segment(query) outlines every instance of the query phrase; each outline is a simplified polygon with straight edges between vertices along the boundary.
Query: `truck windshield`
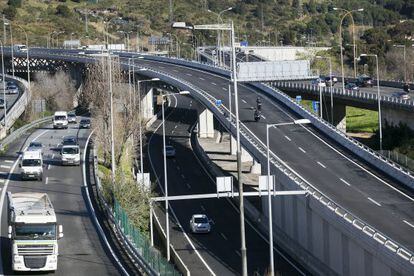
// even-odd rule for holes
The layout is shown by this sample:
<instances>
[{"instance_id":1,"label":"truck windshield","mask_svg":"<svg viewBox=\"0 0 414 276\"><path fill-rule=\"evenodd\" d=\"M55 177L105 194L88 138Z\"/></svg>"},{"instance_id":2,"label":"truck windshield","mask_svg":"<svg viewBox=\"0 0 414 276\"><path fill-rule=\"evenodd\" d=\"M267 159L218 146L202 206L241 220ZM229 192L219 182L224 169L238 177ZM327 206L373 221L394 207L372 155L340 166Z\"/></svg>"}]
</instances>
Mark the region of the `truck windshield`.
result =
<instances>
[{"instance_id":1,"label":"truck windshield","mask_svg":"<svg viewBox=\"0 0 414 276\"><path fill-rule=\"evenodd\" d=\"M23 168L24 167L41 166L41 160L39 159L23 159L22 164Z\"/></svg>"},{"instance_id":2,"label":"truck windshield","mask_svg":"<svg viewBox=\"0 0 414 276\"><path fill-rule=\"evenodd\" d=\"M62 154L77 154L79 153L79 149L74 147L72 148L66 148L66 147L62 149Z\"/></svg>"},{"instance_id":3,"label":"truck windshield","mask_svg":"<svg viewBox=\"0 0 414 276\"><path fill-rule=\"evenodd\" d=\"M66 116L56 116L55 115L54 120L66 120L67 119Z\"/></svg>"},{"instance_id":4,"label":"truck windshield","mask_svg":"<svg viewBox=\"0 0 414 276\"><path fill-rule=\"evenodd\" d=\"M15 239L34 240L49 240L56 239L56 225L54 224L46 224L42 225L34 224L25 224L23 225L15 225Z\"/></svg>"}]
</instances>

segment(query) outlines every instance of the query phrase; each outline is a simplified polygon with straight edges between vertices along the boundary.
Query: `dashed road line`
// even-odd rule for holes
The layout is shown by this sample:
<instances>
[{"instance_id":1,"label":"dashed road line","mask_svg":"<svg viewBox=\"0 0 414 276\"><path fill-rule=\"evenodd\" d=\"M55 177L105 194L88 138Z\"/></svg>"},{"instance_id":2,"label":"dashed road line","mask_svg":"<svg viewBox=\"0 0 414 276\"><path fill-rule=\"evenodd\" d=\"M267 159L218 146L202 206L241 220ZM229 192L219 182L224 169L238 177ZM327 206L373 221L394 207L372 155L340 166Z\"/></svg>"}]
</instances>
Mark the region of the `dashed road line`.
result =
<instances>
[{"instance_id":1,"label":"dashed road line","mask_svg":"<svg viewBox=\"0 0 414 276\"><path fill-rule=\"evenodd\" d=\"M187 188L190 189L191 189L191 185L188 183L186 183Z\"/></svg>"},{"instance_id":2,"label":"dashed road line","mask_svg":"<svg viewBox=\"0 0 414 276\"><path fill-rule=\"evenodd\" d=\"M227 88L223 87L221 88L225 91L227 91Z\"/></svg>"},{"instance_id":3,"label":"dashed road line","mask_svg":"<svg viewBox=\"0 0 414 276\"><path fill-rule=\"evenodd\" d=\"M402 221L411 227L414 228L414 224L411 223L406 220L404 220Z\"/></svg>"},{"instance_id":4,"label":"dashed road line","mask_svg":"<svg viewBox=\"0 0 414 276\"><path fill-rule=\"evenodd\" d=\"M368 201L369 199L372 203L376 204L376 205L381 207L382 205L376 201L369 197L368 196Z\"/></svg>"},{"instance_id":5,"label":"dashed road line","mask_svg":"<svg viewBox=\"0 0 414 276\"><path fill-rule=\"evenodd\" d=\"M10 169L11 167L12 166L6 165L0 165L0 168Z\"/></svg>"},{"instance_id":6,"label":"dashed road line","mask_svg":"<svg viewBox=\"0 0 414 276\"><path fill-rule=\"evenodd\" d=\"M174 129L176 129L178 125L175 125Z\"/></svg>"},{"instance_id":7,"label":"dashed road line","mask_svg":"<svg viewBox=\"0 0 414 276\"><path fill-rule=\"evenodd\" d=\"M235 250L236 254L240 257L241 257L241 255L239 251L237 250Z\"/></svg>"},{"instance_id":8,"label":"dashed road line","mask_svg":"<svg viewBox=\"0 0 414 276\"><path fill-rule=\"evenodd\" d=\"M344 183L349 186L350 186L352 185L343 179L341 177L340 180Z\"/></svg>"},{"instance_id":9,"label":"dashed road line","mask_svg":"<svg viewBox=\"0 0 414 276\"><path fill-rule=\"evenodd\" d=\"M184 180L185 178L184 174L181 174L181 176Z\"/></svg>"},{"instance_id":10,"label":"dashed road line","mask_svg":"<svg viewBox=\"0 0 414 276\"><path fill-rule=\"evenodd\" d=\"M264 115L260 115L262 118L266 120L266 117Z\"/></svg>"},{"instance_id":11,"label":"dashed road line","mask_svg":"<svg viewBox=\"0 0 414 276\"><path fill-rule=\"evenodd\" d=\"M179 170L180 170L180 168L177 164L176 169Z\"/></svg>"},{"instance_id":12,"label":"dashed road line","mask_svg":"<svg viewBox=\"0 0 414 276\"><path fill-rule=\"evenodd\" d=\"M326 166L320 162L318 160L317 162L321 167L326 168Z\"/></svg>"},{"instance_id":13,"label":"dashed road line","mask_svg":"<svg viewBox=\"0 0 414 276\"><path fill-rule=\"evenodd\" d=\"M200 205L201 208L204 213L206 210L204 206L202 205Z\"/></svg>"},{"instance_id":14,"label":"dashed road line","mask_svg":"<svg viewBox=\"0 0 414 276\"><path fill-rule=\"evenodd\" d=\"M306 153L306 152L303 148L299 147L297 148L304 153Z\"/></svg>"},{"instance_id":15,"label":"dashed road line","mask_svg":"<svg viewBox=\"0 0 414 276\"><path fill-rule=\"evenodd\" d=\"M291 141L291 137L290 139L289 137L285 135L285 138L289 141Z\"/></svg>"},{"instance_id":16,"label":"dashed road line","mask_svg":"<svg viewBox=\"0 0 414 276\"><path fill-rule=\"evenodd\" d=\"M243 103L247 104L247 102L243 99L241 99Z\"/></svg>"},{"instance_id":17,"label":"dashed road line","mask_svg":"<svg viewBox=\"0 0 414 276\"><path fill-rule=\"evenodd\" d=\"M217 84L213 82L211 82L211 84L216 86Z\"/></svg>"},{"instance_id":18,"label":"dashed road line","mask_svg":"<svg viewBox=\"0 0 414 276\"><path fill-rule=\"evenodd\" d=\"M178 72L178 70L174 69L173 70L174 72Z\"/></svg>"},{"instance_id":19,"label":"dashed road line","mask_svg":"<svg viewBox=\"0 0 414 276\"><path fill-rule=\"evenodd\" d=\"M49 178L50 177L46 177L45 182L46 186L48 184Z\"/></svg>"},{"instance_id":20,"label":"dashed road line","mask_svg":"<svg viewBox=\"0 0 414 276\"><path fill-rule=\"evenodd\" d=\"M229 239L222 233L219 234L223 237L223 239L227 241Z\"/></svg>"},{"instance_id":21,"label":"dashed road line","mask_svg":"<svg viewBox=\"0 0 414 276\"><path fill-rule=\"evenodd\" d=\"M192 76L192 74L188 73L185 74L188 76Z\"/></svg>"},{"instance_id":22,"label":"dashed road line","mask_svg":"<svg viewBox=\"0 0 414 276\"><path fill-rule=\"evenodd\" d=\"M51 165L49 163L46 168L48 170L49 170Z\"/></svg>"},{"instance_id":23,"label":"dashed road line","mask_svg":"<svg viewBox=\"0 0 414 276\"><path fill-rule=\"evenodd\" d=\"M4 162L7 163L12 164L15 162L11 160L5 160Z\"/></svg>"}]
</instances>

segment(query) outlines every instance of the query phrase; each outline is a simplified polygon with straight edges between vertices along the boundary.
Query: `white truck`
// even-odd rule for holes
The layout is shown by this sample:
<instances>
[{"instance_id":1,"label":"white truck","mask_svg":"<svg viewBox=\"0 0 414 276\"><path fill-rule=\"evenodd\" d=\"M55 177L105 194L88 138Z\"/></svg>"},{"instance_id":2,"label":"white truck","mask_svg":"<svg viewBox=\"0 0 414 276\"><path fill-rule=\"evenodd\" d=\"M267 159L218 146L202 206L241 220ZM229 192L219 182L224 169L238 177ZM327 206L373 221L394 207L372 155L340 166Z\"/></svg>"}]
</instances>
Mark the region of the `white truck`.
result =
<instances>
[{"instance_id":1,"label":"white truck","mask_svg":"<svg viewBox=\"0 0 414 276\"><path fill-rule=\"evenodd\" d=\"M43 172L43 166L42 151L40 150L27 150L23 152L22 157L21 164L20 162L21 176L22 180L29 179L36 179L41 181L42 180Z\"/></svg>"},{"instance_id":2,"label":"white truck","mask_svg":"<svg viewBox=\"0 0 414 276\"><path fill-rule=\"evenodd\" d=\"M56 111L53 118L53 127L54 129L58 128L62 128L67 129L68 127L68 115L66 111Z\"/></svg>"},{"instance_id":3,"label":"white truck","mask_svg":"<svg viewBox=\"0 0 414 276\"><path fill-rule=\"evenodd\" d=\"M80 165L80 150L78 145L63 145L61 149L61 159L62 165Z\"/></svg>"},{"instance_id":4,"label":"white truck","mask_svg":"<svg viewBox=\"0 0 414 276\"><path fill-rule=\"evenodd\" d=\"M58 246L58 239L63 238L63 230L62 225L57 225L56 215L51 201L46 193L35 193L27 192L15 193L7 192L8 204L8 236L11 241L11 261L13 271L55 271L57 268Z\"/></svg>"}]
</instances>

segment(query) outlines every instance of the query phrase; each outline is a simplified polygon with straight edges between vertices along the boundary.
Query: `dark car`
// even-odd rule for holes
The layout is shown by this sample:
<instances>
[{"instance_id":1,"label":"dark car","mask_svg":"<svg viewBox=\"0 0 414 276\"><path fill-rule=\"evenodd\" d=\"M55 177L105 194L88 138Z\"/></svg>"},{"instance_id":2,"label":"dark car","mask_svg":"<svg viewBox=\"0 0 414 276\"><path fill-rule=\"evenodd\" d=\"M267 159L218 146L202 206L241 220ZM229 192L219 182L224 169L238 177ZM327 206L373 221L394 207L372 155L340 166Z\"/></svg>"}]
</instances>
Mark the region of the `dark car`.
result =
<instances>
[{"instance_id":1,"label":"dark car","mask_svg":"<svg viewBox=\"0 0 414 276\"><path fill-rule=\"evenodd\" d=\"M373 87L373 79L371 77L367 76L362 76L358 77L358 78L356 82L356 86L357 85L360 87Z\"/></svg>"},{"instance_id":2,"label":"dark car","mask_svg":"<svg viewBox=\"0 0 414 276\"><path fill-rule=\"evenodd\" d=\"M78 142L76 137L74 136L65 136L63 139L62 146L69 145L78 145Z\"/></svg>"},{"instance_id":3,"label":"dark car","mask_svg":"<svg viewBox=\"0 0 414 276\"><path fill-rule=\"evenodd\" d=\"M331 80L332 78L332 86L333 86L338 82L338 78L335 76L326 76L324 79L326 84L330 85Z\"/></svg>"},{"instance_id":4,"label":"dark car","mask_svg":"<svg viewBox=\"0 0 414 276\"><path fill-rule=\"evenodd\" d=\"M12 94L17 94L19 93L19 89L17 85L15 84L8 84L6 89L7 93Z\"/></svg>"},{"instance_id":5,"label":"dark car","mask_svg":"<svg viewBox=\"0 0 414 276\"><path fill-rule=\"evenodd\" d=\"M89 129L91 125L90 119L82 119L79 124L79 128L84 128Z\"/></svg>"},{"instance_id":6,"label":"dark car","mask_svg":"<svg viewBox=\"0 0 414 276\"><path fill-rule=\"evenodd\" d=\"M354 83L350 82L345 85L345 89L348 91L357 91L358 93L359 89L359 87Z\"/></svg>"}]
</instances>

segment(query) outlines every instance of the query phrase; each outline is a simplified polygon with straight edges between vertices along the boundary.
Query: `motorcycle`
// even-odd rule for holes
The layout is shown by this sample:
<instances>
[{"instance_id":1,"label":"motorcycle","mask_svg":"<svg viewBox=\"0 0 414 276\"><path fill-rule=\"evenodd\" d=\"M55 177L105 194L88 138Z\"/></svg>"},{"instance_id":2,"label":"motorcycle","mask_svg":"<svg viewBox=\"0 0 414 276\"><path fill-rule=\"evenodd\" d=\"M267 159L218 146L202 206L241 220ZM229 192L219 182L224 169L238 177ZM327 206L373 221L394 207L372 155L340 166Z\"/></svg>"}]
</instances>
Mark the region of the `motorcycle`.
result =
<instances>
[{"instance_id":1,"label":"motorcycle","mask_svg":"<svg viewBox=\"0 0 414 276\"><path fill-rule=\"evenodd\" d=\"M257 122L260 120L261 116L260 112L257 110L256 110L254 114L254 120Z\"/></svg>"}]
</instances>

